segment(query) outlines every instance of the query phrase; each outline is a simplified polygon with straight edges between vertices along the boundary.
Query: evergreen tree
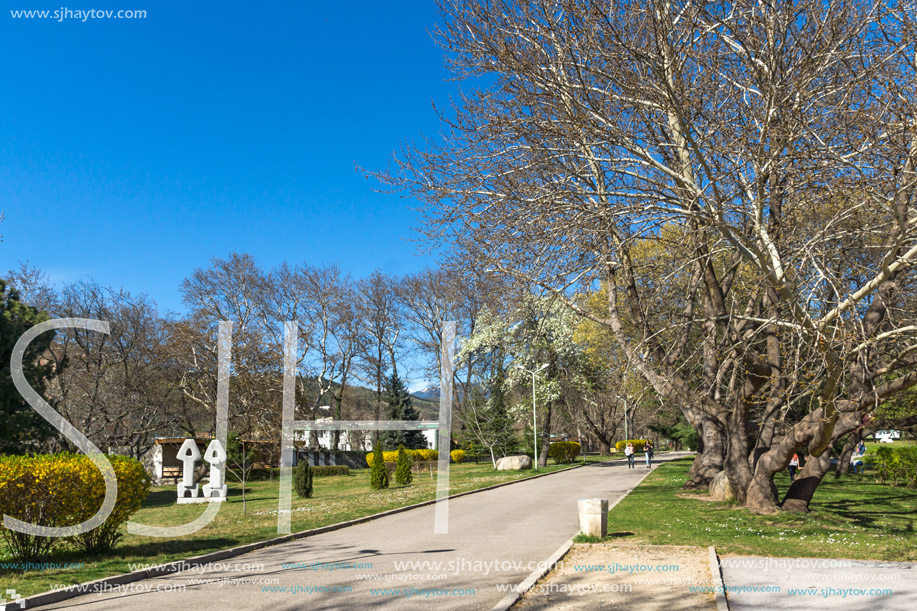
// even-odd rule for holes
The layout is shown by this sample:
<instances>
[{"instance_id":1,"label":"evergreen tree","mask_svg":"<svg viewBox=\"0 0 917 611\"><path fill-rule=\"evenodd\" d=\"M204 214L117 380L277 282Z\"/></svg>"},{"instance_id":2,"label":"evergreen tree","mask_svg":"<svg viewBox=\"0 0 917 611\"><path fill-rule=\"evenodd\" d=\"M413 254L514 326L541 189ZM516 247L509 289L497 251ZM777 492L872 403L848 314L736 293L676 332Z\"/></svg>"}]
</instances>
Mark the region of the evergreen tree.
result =
<instances>
[{"instance_id":1,"label":"evergreen tree","mask_svg":"<svg viewBox=\"0 0 917 611\"><path fill-rule=\"evenodd\" d=\"M411 459L408 454L403 445L399 445L395 475L396 482L400 485L410 485L414 477L411 471Z\"/></svg>"},{"instance_id":2,"label":"evergreen tree","mask_svg":"<svg viewBox=\"0 0 917 611\"><path fill-rule=\"evenodd\" d=\"M489 386L489 396L486 417L486 423L484 427L495 457L502 457L514 453L516 446L513 427L514 423L507 410L505 392L505 377L502 369L498 369L497 373L491 380Z\"/></svg>"},{"instance_id":3,"label":"evergreen tree","mask_svg":"<svg viewBox=\"0 0 917 611\"><path fill-rule=\"evenodd\" d=\"M389 407L388 416L390 420L403 421L420 421L420 414L413 406L412 397L403 381L395 371L386 381L386 401ZM382 436L382 442L387 450L395 450L400 444L409 449L427 449L426 439L421 431L386 431Z\"/></svg>"},{"instance_id":4,"label":"evergreen tree","mask_svg":"<svg viewBox=\"0 0 917 611\"><path fill-rule=\"evenodd\" d=\"M370 476L371 478L371 487L374 489L386 489L389 485L389 480L383 457L381 444L377 443L374 447L373 453L373 457Z\"/></svg>"},{"instance_id":5,"label":"evergreen tree","mask_svg":"<svg viewBox=\"0 0 917 611\"><path fill-rule=\"evenodd\" d=\"M5 282L0 279L0 422L0 454L22 454L40 449L40 444L54 434L54 430L22 397L14 385L10 365L13 347L22 334L35 325L49 319L46 314L33 307L21 302L18 291L9 288ZM41 333L30 343L23 358L23 368L26 379L37 393L43 394L45 380L51 375L50 366L42 366L39 361L40 357L50 346L54 332Z\"/></svg>"},{"instance_id":6,"label":"evergreen tree","mask_svg":"<svg viewBox=\"0 0 917 611\"><path fill-rule=\"evenodd\" d=\"M307 460L303 460L294 468L293 479L294 487L299 497L304 498L310 498L313 494L313 472Z\"/></svg>"}]
</instances>

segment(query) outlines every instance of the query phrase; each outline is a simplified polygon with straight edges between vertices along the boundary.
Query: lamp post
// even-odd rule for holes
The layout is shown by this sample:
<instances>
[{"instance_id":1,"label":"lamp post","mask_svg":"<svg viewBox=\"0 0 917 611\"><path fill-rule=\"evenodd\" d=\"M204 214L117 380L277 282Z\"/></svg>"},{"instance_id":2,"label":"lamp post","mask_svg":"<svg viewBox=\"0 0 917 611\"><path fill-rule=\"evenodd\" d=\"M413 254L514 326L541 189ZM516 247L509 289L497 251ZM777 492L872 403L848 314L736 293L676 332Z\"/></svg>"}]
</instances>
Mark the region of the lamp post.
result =
<instances>
[{"instance_id":1,"label":"lamp post","mask_svg":"<svg viewBox=\"0 0 917 611\"><path fill-rule=\"evenodd\" d=\"M548 364L544 364L536 370L529 370L520 365L518 367L519 369L532 375L533 403L533 430L534 452L534 470L537 471L538 467L537 428L536 403L536 392L535 388L536 378L536 374L548 367Z\"/></svg>"}]
</instances>

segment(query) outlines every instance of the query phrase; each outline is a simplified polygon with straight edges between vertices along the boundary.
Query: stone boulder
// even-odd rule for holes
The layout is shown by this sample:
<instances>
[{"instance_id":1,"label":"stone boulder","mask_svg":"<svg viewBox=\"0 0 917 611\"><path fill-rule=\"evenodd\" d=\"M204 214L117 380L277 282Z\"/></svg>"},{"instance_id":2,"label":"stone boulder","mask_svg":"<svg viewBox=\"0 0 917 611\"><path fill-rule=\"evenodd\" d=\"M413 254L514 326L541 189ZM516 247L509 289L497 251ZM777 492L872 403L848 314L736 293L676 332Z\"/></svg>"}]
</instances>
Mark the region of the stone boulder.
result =
<instances>
[{"instance_id":1,"label":"stone boulder","mask_svg":"<svg viewBox=\"0 0 917 611\"><path fill-rule=\"evenodd\" d=\"M716 500L725 501L734 500L735 497L733 489L725 471L721 471L715 475L709 486L709 493L712 498Z\"/></svg>"},{"instance_id":2,"label":"stone boulder","mask_svg":"<svg viewBox=\"0 0 917 611\"><path fill-rule=\"evenodd\" d=\"M498 471L531 469L532 465L532 460L529 456L523 455L517 455L515 456L509 456L499 459L496 464L496 467Z\"/></svg>"}]
</instances>

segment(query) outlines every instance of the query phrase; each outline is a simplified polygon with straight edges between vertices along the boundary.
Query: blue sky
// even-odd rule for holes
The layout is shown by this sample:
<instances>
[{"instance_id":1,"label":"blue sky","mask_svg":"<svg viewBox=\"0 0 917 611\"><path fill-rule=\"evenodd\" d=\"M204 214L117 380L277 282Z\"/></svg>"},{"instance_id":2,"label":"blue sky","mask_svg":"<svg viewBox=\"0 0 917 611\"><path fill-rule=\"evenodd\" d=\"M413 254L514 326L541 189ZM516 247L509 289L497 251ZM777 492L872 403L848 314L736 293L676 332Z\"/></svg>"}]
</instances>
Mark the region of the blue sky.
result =
<instances>
[{"instance_id":1,"label":"blue sky","mask_svg":"<svg viewBox=\"0 0 917 611\"><path fill-rule=\"evenodd\" d=\"M234 251L250 253L266 268L281 262L338 263L357 278L379 269L396 275L432 266L432 258L419 255L412 227L418 224L412 201L372 191L377 185L354 168L384 169L400 144L440 130L431 101L444 108L458 89L443 65L442 53L429 34L439 17L432 2L281 3L96 1L75 5L34 0L4 0L0 23L0 83L0 209L7 218L0 226L0 273L27 260L59 282L85 279L150 295L164 309L182 311L178 286L193 269ZM9 10L62 8L79 9L145 9L147 19L13 19Z\"/></svg>"}]
</instances>

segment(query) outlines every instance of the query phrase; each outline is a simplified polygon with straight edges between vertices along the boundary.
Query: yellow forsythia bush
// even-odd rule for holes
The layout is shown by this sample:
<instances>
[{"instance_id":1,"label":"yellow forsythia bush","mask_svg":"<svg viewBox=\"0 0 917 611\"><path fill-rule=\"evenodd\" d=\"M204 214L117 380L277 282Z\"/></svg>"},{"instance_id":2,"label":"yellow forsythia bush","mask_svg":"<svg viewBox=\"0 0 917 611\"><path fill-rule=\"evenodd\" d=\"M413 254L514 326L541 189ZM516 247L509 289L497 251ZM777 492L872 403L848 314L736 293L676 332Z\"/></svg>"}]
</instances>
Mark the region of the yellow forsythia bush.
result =
<instances>
[{"instance_id":1,"label":"yellow forsythia bush","mask_svg":"<svg viewBox=\"0 0 917 611\"><path fill-rule=\"evenodd\" d=\"M553 458L556 463L569 463L573 461L580 452L582 446L577 442L562 441L556 442L550 444L548 452L549 457Z\"/></svg>"},{"instance_id":2,"label":"yellow forsythia bush","mask_svg":"<svg viewBox=\"0 0 917 611\"><path fill-rule=\"evenodd\" d=\"M433 461L438 460L438 451L427 449L413 449L405 451L413 461ZM398 451L392 451L388 452L383 452L383 461L393 463L397 462ZM372 467L373 461L373 454L369 452L366 456L366 460L369 467Z\"/></svg>"},{"instance_id":3,"label":"yellow forsythia bush","mask_svg":"<svg viewBox=\"0 0 917 611\"><path fill-rule=\"evenodd\" d=\"M87 456L64 453L55 455L17 456L0 456L0 509L2 513L34 525L57 527L74 525L91 518L101 507L106 492L103 475ZM111 514L103 524L89 532L65 538L44 537L10 530L0 526L0 530L10 552L18 559L33 561L47 555L56 544L70 544L88 553L102 552L112 548L122 535L121 527L140 506L150 491L151 480L139 461L123 456L109 454L108 459L112 465L118 484L118 492L115 506Z\"/></svg>"},{"instance_id":4,"label":"yellow forsythia bush","mask_svg":"<svg viewBox=\"0 0 917 611\"><path fill-rule=\"evenodd\" d=\"M623 452L628 442L629 443L633 443L634 447L634 451L638 453L643 451L647 440L625 440L616 442L615 447L619 451Z\"/></svg>"},{"instance_id":5,"label":"yellow forsythia bush","mask_svg":"<svg viewBox=\"0 0 917 611\"><path fill-rule=\"evenodd\" d=\"M426 461L435 461L439 459L439 454L437 450L427 449L422 449L418 450L413 450L410 452L415 452L419 456L419 460Z\"/></svg>"},{"instance_id":6,"label":"yellow forsythia bush","mask_svg":"<svg viewBox=\"0 0 917 611\"><path fill-rule=\"evenodd\" d=\"M458 464L464 461L465 454L465 450L453 450L450 454L453 462Z\"/></svg>"}]
</instances>

